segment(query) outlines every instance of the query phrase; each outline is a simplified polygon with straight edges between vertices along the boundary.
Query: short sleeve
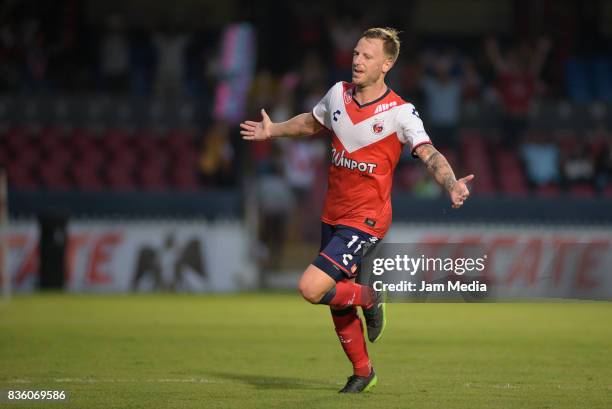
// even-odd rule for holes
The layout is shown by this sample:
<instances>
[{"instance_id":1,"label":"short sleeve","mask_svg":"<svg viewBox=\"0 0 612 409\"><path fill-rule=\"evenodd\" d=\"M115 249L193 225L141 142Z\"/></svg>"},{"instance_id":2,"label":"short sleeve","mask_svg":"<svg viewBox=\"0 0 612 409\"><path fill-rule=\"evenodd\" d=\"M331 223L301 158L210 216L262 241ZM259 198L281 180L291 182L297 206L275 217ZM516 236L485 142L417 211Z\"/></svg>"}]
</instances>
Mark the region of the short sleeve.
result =
<instances>
[{"instance_id":1,"label":"short sleeve","mask_svg":"<svg viewBox=\"0 0 612 409\"><path fill-rule=\"evenodd\" d=\"M414 157L414 149L423 144L430 144L432 143L424 128L423 123L414 105L408 103L401 106L397 115L396 120L398 124L398 137L401 143L407 145Z\"/></svg>"},{"instance_id":2,"label":"short sleeve","mask_svg":"<svg viewBox=\"0 0 612 409\"><path fill-rule=\"evenodd\" d=\"M330 109L332 93L337 84L332 87L313 109L312 112L313 115L316 120L327 129L331 129L332 126L331 123Z\"/></svg>"}]
</instances>

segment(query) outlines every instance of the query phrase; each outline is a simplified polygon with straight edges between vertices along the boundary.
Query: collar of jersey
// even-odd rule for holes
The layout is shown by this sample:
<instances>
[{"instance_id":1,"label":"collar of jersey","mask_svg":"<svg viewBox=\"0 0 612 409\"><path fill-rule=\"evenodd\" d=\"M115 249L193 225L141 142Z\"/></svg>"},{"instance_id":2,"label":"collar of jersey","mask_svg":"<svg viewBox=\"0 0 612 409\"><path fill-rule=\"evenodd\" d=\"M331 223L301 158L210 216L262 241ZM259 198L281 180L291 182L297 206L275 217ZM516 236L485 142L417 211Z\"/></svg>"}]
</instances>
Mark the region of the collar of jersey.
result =
<instances>
[{"instance_id":1,"label":"collar of jersey","mask_svg":"<svg viewBox=\"0 0 612 409\"><path fill-rule=\"evenodd\" d=\"M364 104L360 104L353 96L352 99L359 108L362 109L365 107L369 106L378 102L379 102L389 95L391 91L391 90L388 86L387 89L383 95L372 101L368 102ZM354 93L354 87L351 92Z\"/></svg>"}]
</instances>

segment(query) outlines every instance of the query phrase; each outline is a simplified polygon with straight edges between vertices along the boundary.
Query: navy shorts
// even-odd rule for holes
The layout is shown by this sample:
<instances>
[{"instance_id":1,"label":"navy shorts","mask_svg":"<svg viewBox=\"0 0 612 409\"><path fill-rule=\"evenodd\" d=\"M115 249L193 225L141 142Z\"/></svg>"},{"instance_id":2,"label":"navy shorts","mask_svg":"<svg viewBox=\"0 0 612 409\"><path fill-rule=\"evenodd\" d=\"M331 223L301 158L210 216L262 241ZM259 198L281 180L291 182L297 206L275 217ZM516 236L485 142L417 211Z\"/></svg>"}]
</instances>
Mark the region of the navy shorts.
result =
<instances>
[{"instance_id":1,"label":"navy shorts","mask_svg":"<svg viewBox=\"0 0 612 409\"><path fill-rule=\"evenodd\" d=\"M337 282L347 278L351 279L355 277L359 271L361 263L362 256L379 242L378 238L355 228L341 225L332 226L326 223L322 223L321 242L319 254L314 261L313 265L324 271Z\"/></svg>"}]
</instances>

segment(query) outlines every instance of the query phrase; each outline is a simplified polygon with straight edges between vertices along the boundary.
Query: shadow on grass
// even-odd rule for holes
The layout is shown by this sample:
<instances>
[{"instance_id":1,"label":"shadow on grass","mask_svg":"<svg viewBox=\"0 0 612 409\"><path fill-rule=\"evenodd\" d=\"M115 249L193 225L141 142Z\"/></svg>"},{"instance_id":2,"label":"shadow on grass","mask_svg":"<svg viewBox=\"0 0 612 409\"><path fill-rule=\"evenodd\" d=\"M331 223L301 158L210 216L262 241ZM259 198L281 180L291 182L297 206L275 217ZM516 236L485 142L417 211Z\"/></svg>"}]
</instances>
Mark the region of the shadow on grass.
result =
<instances>
[{"instance_id":1,"label":"shadow on grass","mask_svg":"<svg viewBox=\"0 0 612 409\"><path fill-rule=\"evenodd\" d=\"M312 380L288 377L271 376L250 374L242 374L222 372L209 372L210 375L216 377L241 383L254 386L258 389L268 390L272 389L315 390L327 390L334 391L340 388L339 386L334 384L318 382Z\"/></svg>"}]
</instances>

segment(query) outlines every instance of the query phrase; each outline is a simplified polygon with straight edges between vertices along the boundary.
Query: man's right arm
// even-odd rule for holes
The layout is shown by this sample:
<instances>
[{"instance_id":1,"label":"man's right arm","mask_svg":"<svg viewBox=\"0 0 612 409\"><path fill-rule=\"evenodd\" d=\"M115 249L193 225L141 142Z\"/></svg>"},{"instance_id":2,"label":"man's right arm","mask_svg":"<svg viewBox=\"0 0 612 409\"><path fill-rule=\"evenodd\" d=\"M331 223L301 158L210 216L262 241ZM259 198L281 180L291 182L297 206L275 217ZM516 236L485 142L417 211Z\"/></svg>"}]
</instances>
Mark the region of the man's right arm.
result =
<instances>
[{"instance_id":1,"label":"man's right arm","mask_svg":"<svg viewBox=\"0 0 612 409\"><path fill-rule=\"evenodd\" d=\"M266 112L262 108L261 112L262 116L262 121L257 122L253 121L245 121L240 124L242 137L246 140L261 141L278 137L299 137L314 134L320 130L322 126L314 117L312 113L304 113L296 116L284 122L278 123L273 123L270 119Z\"/></svg>"},{"instance_id":2,"label":"man's right arm","mask_svg":"<svg viewBox=\"0 0 612 409\"><path fill-rule=\"evenodd\" d=\"M272 123L272 137L299 137L313 134L319 131L323 127L314 117L311 112L300 114L282 123Z\"/></svg>"}]
</instances>

